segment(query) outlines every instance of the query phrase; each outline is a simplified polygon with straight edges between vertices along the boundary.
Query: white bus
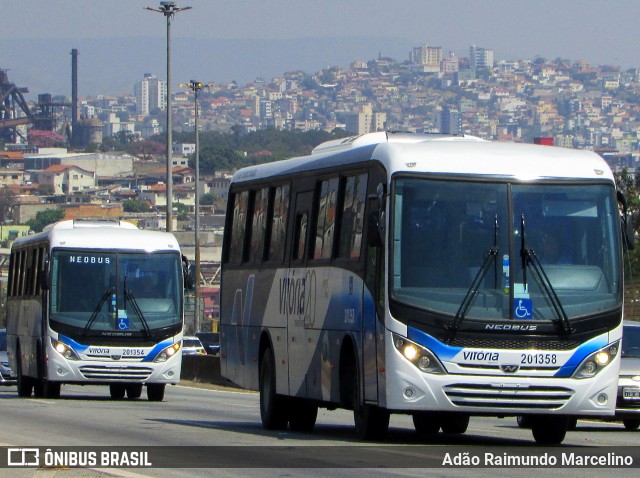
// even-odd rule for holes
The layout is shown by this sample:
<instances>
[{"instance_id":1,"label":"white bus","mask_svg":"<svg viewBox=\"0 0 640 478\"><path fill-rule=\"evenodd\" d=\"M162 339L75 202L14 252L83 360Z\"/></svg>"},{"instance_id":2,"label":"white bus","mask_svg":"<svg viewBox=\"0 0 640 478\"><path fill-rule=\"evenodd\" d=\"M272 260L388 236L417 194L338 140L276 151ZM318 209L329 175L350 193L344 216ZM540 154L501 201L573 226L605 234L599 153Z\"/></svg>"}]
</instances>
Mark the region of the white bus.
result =
<instances>
[{"instance_id":1,"label":"white bus","mask_svg":"<svg viewBox=\"0 0 640 478\"><path fill-rule=\"evenodd\" d=\"M43 232L18 239L12 245L7 296L7 335L10 367L17 373L18 396L29 397L35 389L36 396L58 398L62 384L109 384L111 397L115 399L140 397L145 384L149 401L163 401L165 385L179 383L181 368L181 342L183 331L183 298L186 261L174 236L164 232L140 230L132 224L120 221L97 221L69 220L47 226Z\"/></svg>"},{"instance_id":2,"label":"white bus","mask_svg":"<svg viewBox=\"0 0 640 478\"><path fill-rule=\"evenodd\" d=\"M238 170L231 183L224 237L221 294L221 366L223 375L240 386L259 390L262 424L269 429L312 430L319 407L353 409L357 436L378 439L386 434L391 413L411 414L418 434L465 433L471 415L507 416L535 415L533 434L538 443L559 443L564 439L570 416L609 415L614 412L619 365L623 291L623 240L630 246L625 203L606 164L596 153L545 146L488 142L473 137L380 132L321 144L311 155Z\"/></svg>"}]
</instances>

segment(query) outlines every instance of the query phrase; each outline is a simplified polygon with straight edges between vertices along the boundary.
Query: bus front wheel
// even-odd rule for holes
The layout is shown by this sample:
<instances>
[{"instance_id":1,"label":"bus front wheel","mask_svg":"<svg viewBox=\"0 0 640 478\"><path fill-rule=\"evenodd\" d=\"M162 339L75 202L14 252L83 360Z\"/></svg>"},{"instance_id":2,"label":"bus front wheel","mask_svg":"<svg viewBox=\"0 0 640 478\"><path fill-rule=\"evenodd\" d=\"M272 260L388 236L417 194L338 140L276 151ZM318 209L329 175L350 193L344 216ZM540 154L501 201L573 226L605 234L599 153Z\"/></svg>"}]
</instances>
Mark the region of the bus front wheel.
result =
<instances>
[{"instance_id":1,"label":"bus front wheel","mask_svg":"<svg viewBox=\"0 0 640 478\"><path fill-rule=\"evenodd\" d=\"M368 440L381 440L386 436L388 429L390 417L390 413L387 409L371 404L366 404L362 398L360 380L353 380L355 389L353 393L354 401L353 406L354 422L357 436L361 439ZM357 378L359 375L356 370L355 375Z\"/></svg>"},{"instance_id":2,"label":"bus front wheel","mask_svg":"<svg viewBox=\"0 0 640 478\"><path fill-rule=\"evenodd\" d=\"M126 389L125 390L125 385L119 384L111 384L110 386L109 384L110 395L112 399L116 400L120 400L124 398Z\"/></svg>"},{"instance_id":3,"label":"bus front wheel","mask_svg":"<svg viewBox=\"0 0 640 478\"><path fill-rule=\"evenodd\" d=\"M569 423L569 416L562 416L546 415L544 416L537 416L531 425L532 433L536 443L543 445L554 445L562 443L566 435Z\"/></svg>"},{"instance_id":4,"label":"bus front wheel","mask_svg":"<svg viewBox=\"0 0 640 478\"><path fill-rule=\"evenodd\" d=\"M318 410L318 406L304 399L294 399L291 404L289 414L289 423L291 430L299 432L310 432L314 427L316 422Z\"/></svg>"},{"instance_id":5,"label":"bus front wheel","mask_svg":"<svg viewBox=\"0 0 640 478\"><path fill-rule=\"evenodd\" d=\"M128 399L136 399L141 397L143 385L141 384L128 384L130 385L126 385L126 394Z\"/></svg>"},{"instance_id":6,"label":"bus front wheel","mask_svg":"<svg viewBox=\"0 0 640 478\"><path fill-rule=\"evenodd\" d=\"M271 348L266 348L263 354L260 362L259 379L260 403L260 412L262 423L264 428L270 430L283 430L287 428L288 416L285 398L276 393L276 384L275 361Z\"/></svg>"},{"instance_id":7,"label":"bus front wheel","mask_svg":"<svg viewBox=\"0 0 640 478\"><path fill-rule=\"evenodd\" d=\"M159 384L147 384L147 397L149 401L157 401L159 402L163 400L165 391L165 384Z\"/></svg>"},{"instance_id":8,"label":"bus front wheel","mask_svg":"<svg viewBox=\"0 0 640 478\"><path fill-rule=\"evenodd\" d=\"M34 386L33 381L30 377L23 376L22 367L22 360L20 347L18 346L16 353L17 368L16 372L17 378L17 389L19 397L30 397L33 391Z\"/></svg>"}]
</instances>

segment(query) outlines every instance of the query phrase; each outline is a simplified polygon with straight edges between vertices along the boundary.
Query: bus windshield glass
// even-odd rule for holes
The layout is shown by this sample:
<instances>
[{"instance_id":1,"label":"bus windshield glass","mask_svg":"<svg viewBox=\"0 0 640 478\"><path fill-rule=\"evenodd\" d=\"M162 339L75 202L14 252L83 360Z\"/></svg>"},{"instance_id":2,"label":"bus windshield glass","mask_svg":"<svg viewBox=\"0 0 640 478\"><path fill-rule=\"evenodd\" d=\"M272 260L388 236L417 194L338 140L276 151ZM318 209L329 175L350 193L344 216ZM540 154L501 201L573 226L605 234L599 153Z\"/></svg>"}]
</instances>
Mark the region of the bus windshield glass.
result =
<instances>
[{"instance_id":1,"label":"bus windshield glass","mask_svg":"<svg viewBox=\"0 0 640 478\"><path fill-rule=\"evenodd\" d=\"M51 290L51 326L54 330L63 331L68 334L87 336L131 336L151 338L154 330L179 326L181 322L182 294L180 255L175 253L118 253L87 251L53 251Z\"/></svg>"},{"instance_id":2,"label":"bus windshield glass","mask_svg":"<svg viewBox=\"0 0 640 478\"><path fill-rule=\"evenodd\" d=\"M621 304L621 273L619 269L619 234L616 217L618 213L613 186L608 184L472 182L399 177L393 184L391 300L433 313L480 320L540 320L565 321L614 309Z\"/></svg>"}]
</instances>

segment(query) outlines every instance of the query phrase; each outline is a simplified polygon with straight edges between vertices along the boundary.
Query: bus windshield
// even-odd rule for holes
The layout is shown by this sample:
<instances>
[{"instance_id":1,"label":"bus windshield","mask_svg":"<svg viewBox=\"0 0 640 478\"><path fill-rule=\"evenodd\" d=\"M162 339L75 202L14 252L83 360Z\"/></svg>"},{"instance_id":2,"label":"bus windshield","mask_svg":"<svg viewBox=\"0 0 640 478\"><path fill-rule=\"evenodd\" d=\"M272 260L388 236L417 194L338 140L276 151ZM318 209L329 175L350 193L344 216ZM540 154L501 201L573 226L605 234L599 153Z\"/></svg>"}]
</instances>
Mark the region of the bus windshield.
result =
<instances>
[{"instance_id":1,"label":"bus windshield","mask_svg":"<svg viewBox=\"0 0 640 478\"><path fill-rule=\"evenodd\" d=\"M608 184L475 182L399 177L393 184L391 283L391 299L433 313L482 320L551 320L561 322L614 309L621 304L621 280L617 210L613 186Z\"/></svg>"},{"instance_id":2,"label":"bus windshield","mask_svg":"<svg viewBox=\"0 0 640 478\"><path fill-rule=\"evenodd\" d=\"M55 330L78 336L133 336L152 339L154 330L179 326L182 317L181 272L180 256L175 253L122 253L87 251L53 251L51 289L51 327Z\"/></svg>"}]
</instances>

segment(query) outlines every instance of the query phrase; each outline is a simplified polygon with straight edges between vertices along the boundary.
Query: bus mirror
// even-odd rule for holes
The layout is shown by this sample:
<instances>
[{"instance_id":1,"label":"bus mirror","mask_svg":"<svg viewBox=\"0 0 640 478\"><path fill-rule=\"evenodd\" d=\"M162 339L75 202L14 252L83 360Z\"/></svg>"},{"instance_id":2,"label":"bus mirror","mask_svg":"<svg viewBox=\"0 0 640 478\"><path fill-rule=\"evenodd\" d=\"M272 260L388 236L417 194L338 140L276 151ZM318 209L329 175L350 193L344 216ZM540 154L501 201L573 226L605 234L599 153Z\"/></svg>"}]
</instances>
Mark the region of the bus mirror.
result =
<instances>
[{"instance_id":1,"label":"bus mirror","mask_svg":"<svg viewBox=\"0 0 640 478\"><path fill-rule=\"evenodd\" d=\"M634 218L632 214L626 214L623 218L623 231L624 237L626 244L628 250L633 250L635 246L635 239L634 222Z\"/></svg>"},{"instance_id":2,"label":"bus mirror","mask_svg":"<svg viewBox=\"0 0 640 478\"><path fill-rule=\"evenodd\" d=\"M49 287L48 274L46 270L45 271L41 271L40 270L38 279L40 284L40 288L43 290L49 290Z\"/></svg>"},{"instance_id":3,"label":"bus mirror","mask_svg":"<svg viewBox=\"0 0 640 478\"><path fill-rule=\"evenodd\" d=\"M39 271L38 275L38 279L40 286L41 290L49 290L50 286L49 281L49 258L45 255L43 263L43 268Z\"/></svg>"},{"instance_id":4,"label":"bus mirror","mask_svg":"<svg viewBox=\"0 0 640 478\"><path fill-rule=\"evenodd\" d=\"M379 215L376 211L372 211L369 216L368 221L367 237L369 246L374 247L381 247L383 244L378 223L379 221Z\"/></svg>"},{"instance_id":5,"label":"bus mirror","mask_svg":"<svg viewBox=\"0 0 640 478\"><path fill-rule=\"evenodd\" d=\"M188 260L185 255L182 255L183 273L184 284L184 288L188 290L193 290L195 287L195 268L189 264Z\"/></svg>"},{"instance_id":6,"label":"bus mirror","mask_svg":"<svg viewBox=\"0 0 640 478\"><path fill-rule=\"evenodd\" d=\"M623 237L627 250L631 250L634 249L635 243L634 219L633 215L628 212L628 203L624 194L621 190L617 189L617 201L622 205L621 224Z\"/></svg>"}]
</instances>

